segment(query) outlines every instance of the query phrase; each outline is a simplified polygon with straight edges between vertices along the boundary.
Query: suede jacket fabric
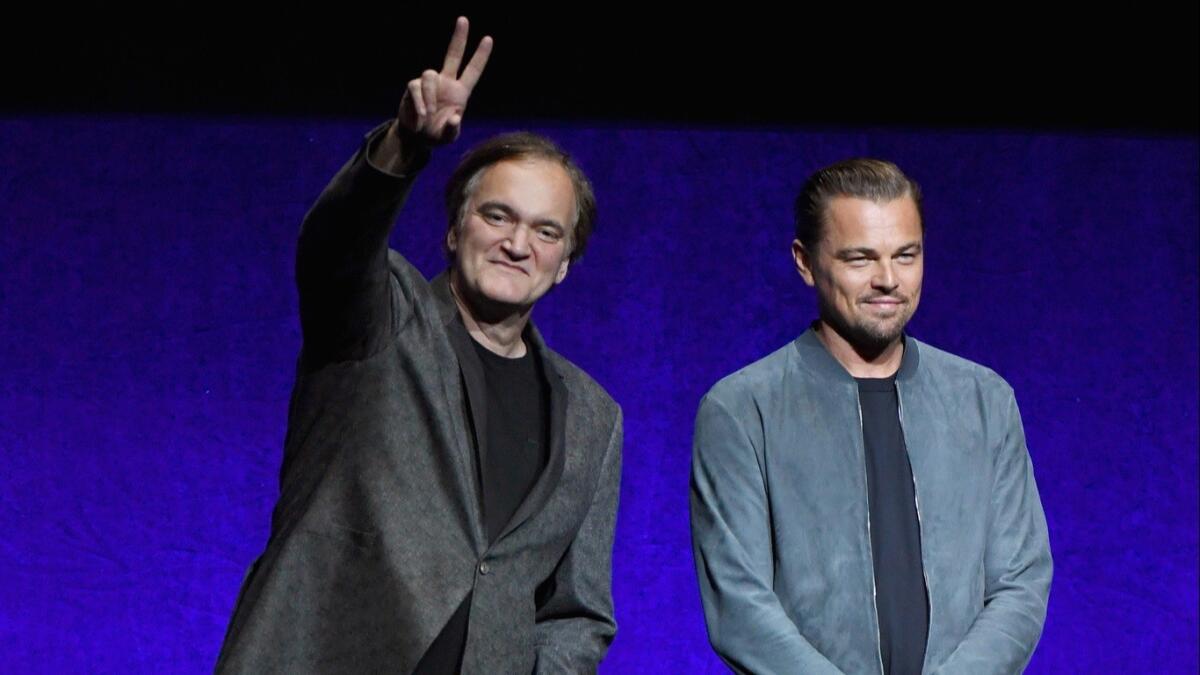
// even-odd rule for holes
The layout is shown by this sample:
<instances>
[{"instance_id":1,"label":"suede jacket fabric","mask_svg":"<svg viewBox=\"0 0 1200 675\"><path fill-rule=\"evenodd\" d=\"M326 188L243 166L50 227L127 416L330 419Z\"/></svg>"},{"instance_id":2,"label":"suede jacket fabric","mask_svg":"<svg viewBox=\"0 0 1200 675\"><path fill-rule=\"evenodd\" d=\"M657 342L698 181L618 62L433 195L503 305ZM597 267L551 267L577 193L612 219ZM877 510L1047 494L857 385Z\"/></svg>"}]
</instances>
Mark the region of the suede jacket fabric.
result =
<instances>
[{"instance_id":1,"label":"suede jacket fabric","mask_svg":"<svg viewBox=\"0 0 1200 675\"><path fill-rule=\"evenodd\" d=\"M330 183L305 219L300 237L297 270L304 344L290 408L279 495L266 550L247 574L217 666L219 673L409 673L467 594L472 593L463 673L591 672L597 667L615 633L610 587L610 562L620 479L622 428L619 406L590 377L548 348L531 324L524 337L542 363L551 391L551 448L547 467L496 541L489 546L482 514L479 465L486 452L482 368L449 290L446 273L430 283L396 252L387 250L387 237L415 176L392 176L366 161L367 142Z\"/></svg>"},{"instance_id":2,"label":"suede jacket fabric","mask_svg":"<svg viewBox=\"0 0 1200 675\"><path fill-rule=\"evenodd\" d=\"M710 641L725 662L740 673L877 673L881 671L862 430L856 382L826 350L812 328L784 348L718 382L701 402L695 428L691 490L693 548ZM1040 636L1046 612L1052 569L1048 533L1012 389L993 371L906 337L903 361L897 376L901 423L912 468L921 537L921 554L931 610L924 673L1016 673L1025 667Z\"/></svg>"}]
</instances>

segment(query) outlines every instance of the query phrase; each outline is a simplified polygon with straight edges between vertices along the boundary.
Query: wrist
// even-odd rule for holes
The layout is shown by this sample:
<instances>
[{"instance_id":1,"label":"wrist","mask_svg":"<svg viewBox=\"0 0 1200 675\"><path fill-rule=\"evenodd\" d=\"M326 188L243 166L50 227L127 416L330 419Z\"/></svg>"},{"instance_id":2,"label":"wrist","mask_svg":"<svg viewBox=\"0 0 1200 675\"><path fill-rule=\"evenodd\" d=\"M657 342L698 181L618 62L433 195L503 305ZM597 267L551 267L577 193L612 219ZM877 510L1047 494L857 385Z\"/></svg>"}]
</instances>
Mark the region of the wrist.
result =
<instances>
[{"instance_id":1,"label":"wrist","mask_svg":"<svg viewBox=\"0 0 1200 675\"><path fill-rule=\"evenodd\" d=\"M421 168L428 160L432 147L426 138L405 128L398 120L393 119L386 129L369 141L367 149L367 159L370 164L383 172L398 176L405 175Z\"/></svg>"}]
</instances>

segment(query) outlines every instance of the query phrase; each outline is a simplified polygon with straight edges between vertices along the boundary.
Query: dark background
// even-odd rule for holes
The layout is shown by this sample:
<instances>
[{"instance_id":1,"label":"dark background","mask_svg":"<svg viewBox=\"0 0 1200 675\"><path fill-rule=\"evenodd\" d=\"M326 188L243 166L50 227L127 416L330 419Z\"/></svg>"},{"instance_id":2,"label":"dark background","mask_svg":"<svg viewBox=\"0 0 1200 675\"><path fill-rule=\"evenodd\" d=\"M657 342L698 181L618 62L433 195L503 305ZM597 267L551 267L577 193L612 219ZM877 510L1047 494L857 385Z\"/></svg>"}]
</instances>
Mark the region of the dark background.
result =
<instances>
[{"instance_id":1,"label":"dark background","mask_svg":"<svg viewBox=\"0 0 1200 675\"><path fill-rule=\"evenodd\" d=\"M426 9L397 5L383 11L344 4L251 17L245 8L192 4L182 7L159 5L135 12L110 9L89 15L57 8L41 20L9 20L0 52L8 66L0 98L0 113L69 112L380 116L392 111L414 67L438 67L457 12L473 20L472 41L487 32L497 39L497 55L483 80L472 114L476 118L705 124L846 125L1195 133L1198 125L1197 4L1181 3L1168 9L1142 4L1084 11L993 3L937 9L877 10L858 5L777 12L749 6L690 15L568 2L556 10L509 7Z\"/></svg>"}]
</instances>

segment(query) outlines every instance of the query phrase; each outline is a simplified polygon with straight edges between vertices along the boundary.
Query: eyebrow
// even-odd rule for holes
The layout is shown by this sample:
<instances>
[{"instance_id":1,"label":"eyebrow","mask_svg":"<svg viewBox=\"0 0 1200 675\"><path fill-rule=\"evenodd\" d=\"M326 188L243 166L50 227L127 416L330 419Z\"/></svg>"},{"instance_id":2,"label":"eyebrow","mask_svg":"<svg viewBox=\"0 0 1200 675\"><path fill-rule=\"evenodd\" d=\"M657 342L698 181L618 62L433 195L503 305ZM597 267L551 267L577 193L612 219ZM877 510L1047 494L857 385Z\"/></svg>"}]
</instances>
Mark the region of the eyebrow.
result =
<instances>
[{"instance_id":1,"label":"eyebrow","mask_svg":"<svg viewBox=\"0 0 1200 675\"><path fill-rule=\"evenodd\" d=\"M879 253L876 249L868 247L852 247L850 248L840 249L833 254L835 258L846 260L851 257L862 256L871 258L878 257ZM912 253L920 253L922 245L920 241L913 241L907 243L896 249L895 254Z\"/></svg>"},{"instance_id":2,"label":"eyebrow","mask_svg":"<svg viewBox=\"0 0 1200 675\"><path fill-rule=\"evenodd\" d=\"M867 247L857 247L851 248L841 249L835 252L834 256L838 258L847 258L856 255L870 256L877 255L877 253L874 249Z\"/></svg>"}]
</instances>

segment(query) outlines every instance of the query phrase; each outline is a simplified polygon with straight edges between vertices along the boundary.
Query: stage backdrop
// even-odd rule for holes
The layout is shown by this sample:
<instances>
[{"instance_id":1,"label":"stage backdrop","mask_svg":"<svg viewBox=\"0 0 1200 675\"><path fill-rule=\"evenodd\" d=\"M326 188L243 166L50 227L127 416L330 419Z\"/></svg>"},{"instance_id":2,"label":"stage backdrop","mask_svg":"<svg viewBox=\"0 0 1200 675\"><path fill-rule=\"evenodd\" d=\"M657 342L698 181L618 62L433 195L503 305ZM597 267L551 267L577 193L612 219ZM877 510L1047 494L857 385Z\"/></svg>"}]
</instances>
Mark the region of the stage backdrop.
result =
<instances>
[{"instance_id":1,"label":"stage backdrop","mask_svg":"<svg viewBox=\"0 0 1200 675\"><path fill-rule=\"evenodd\" d=\"M1197 139L1033 133L684 129L563 126L542 128L572 151L595 182L601 217L589 252L534 314L549 343L594 376L624 408L626 428L622 493L614 560L614 592L620 628L604 672L721 672L707 643L690 551L687 498L691 427L698 400L717 379L792 340L814 316L814 299L790 265L791 201L805 175L832 161L865 154L895 160L926 188L927 234L925 293L910 332L928 342L992 367L1015 387L1049 524L1056 567L1048 620L1030 672L1197 672L1197 592ZM299 335L292 271L296 231L306 208L376 120L262 120L62 117L0 120L0 669L6 672L211 672L243 574L266 542ZM456 158L469 143L516 124L477 123L426 168L391 242L429 276L442 268L440 191Z\"/></svg>"}]
</instances>

